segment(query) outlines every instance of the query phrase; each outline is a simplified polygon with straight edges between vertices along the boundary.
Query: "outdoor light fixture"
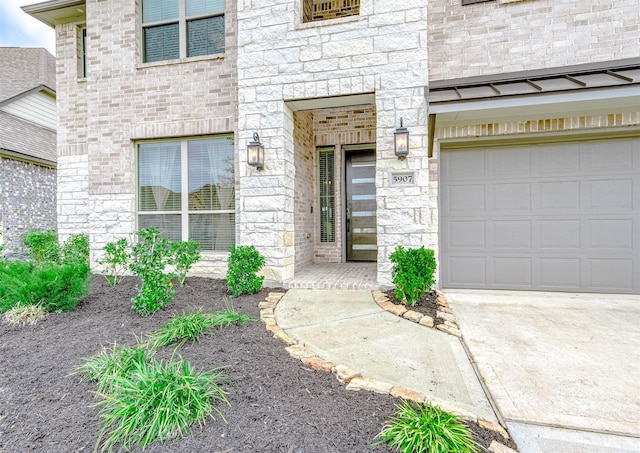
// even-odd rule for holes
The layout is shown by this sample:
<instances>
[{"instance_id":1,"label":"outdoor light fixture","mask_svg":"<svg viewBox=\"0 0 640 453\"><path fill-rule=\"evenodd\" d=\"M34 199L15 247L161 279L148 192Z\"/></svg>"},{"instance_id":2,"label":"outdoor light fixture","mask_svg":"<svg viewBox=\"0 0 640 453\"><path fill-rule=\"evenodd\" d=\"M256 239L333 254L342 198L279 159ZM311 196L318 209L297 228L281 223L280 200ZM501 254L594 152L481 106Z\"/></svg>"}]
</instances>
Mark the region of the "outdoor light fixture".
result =
<instances>
[{"instance_id":1,"label":"outdoor light fixture","mask_svg":"<svg viewBox=\"0 0 640 453\"><path fill-rule=\"evenodd\" d=\"M253 133L253 141L250 142L247 147L247 160L249 165L255 167L259 170L263 169L264 163L264 146L260 142L258 133Z\"/></svg>"},{"instance_id":2,"label":"outdoor light fixture","mask_svg":"<svg viewBox=\"0 0 640 453\"><path fill-rule=\"evenodd\" d=\"M394 150L396 155L401 159L405 158L408 154L409 150L409 133L407 129L403 127L403 120L401 116L400 121L400 127L395 129L394 136Z\"/></svg>"}]
</instances>

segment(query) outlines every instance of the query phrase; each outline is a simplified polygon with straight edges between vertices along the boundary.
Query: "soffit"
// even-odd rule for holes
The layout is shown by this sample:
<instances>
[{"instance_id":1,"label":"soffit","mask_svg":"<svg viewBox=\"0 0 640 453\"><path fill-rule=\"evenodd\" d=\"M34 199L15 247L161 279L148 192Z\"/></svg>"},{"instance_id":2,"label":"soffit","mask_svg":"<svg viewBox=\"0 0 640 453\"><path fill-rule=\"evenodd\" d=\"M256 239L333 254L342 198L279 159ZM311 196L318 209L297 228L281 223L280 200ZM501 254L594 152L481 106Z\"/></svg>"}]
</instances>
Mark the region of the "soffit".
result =
<instances>
[{"instance_id":1,"label":"soffit","mask_svg":"<svg viewBox=\"0 0 640 453\"><path fill-rule=\"evenodd\" d=\"M86 20L86 8L84 0L54 0L30 5L22 6L23 11L39 20L49 26L55 28L56 24L82 21Z\"/></svg>"}]
</instances>

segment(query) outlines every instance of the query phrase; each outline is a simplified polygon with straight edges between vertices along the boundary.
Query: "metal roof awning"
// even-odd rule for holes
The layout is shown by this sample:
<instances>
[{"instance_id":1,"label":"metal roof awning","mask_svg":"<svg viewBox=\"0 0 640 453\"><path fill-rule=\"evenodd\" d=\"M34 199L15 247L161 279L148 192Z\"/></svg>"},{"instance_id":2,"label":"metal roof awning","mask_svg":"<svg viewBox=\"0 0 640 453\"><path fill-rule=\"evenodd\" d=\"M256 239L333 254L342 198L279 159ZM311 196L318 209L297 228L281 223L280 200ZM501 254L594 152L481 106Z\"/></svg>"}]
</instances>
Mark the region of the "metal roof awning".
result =
<instances>
[{"instance_id":1,"label":"metal roof awning","mask_svg":"<svg viewBox=\"0 0 640 453\"><path fill-rule=\"evenodd\" d=\"M429 93L429 101L430 105L438 104L502 98L509 96L523 96L589 90L614 87L626 87L636 84L640 84L640 58L612 62L519 72L430 82Z\"/></svg>"}]
</instances>

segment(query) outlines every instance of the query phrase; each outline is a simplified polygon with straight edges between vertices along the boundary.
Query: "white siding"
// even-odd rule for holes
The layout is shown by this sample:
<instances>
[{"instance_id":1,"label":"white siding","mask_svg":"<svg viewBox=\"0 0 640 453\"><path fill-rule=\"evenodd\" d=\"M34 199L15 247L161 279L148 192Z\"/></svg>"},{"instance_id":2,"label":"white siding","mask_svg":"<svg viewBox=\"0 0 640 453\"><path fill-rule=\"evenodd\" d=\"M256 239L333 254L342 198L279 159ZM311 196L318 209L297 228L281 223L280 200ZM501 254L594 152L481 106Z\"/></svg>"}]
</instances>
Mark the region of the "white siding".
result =
<instances>
[{"instance_id":1,"label":"white siding","mask_svg":"<svg viewBox=\"0 0 640 453\"><path fill-rule=\"evenodd\" d=\"M51 129L56 130L57 126L56 98L42 91L40 91L20 98L15 101L0 108L0 110L26 120Z\"/></svg>"}]
</instances>

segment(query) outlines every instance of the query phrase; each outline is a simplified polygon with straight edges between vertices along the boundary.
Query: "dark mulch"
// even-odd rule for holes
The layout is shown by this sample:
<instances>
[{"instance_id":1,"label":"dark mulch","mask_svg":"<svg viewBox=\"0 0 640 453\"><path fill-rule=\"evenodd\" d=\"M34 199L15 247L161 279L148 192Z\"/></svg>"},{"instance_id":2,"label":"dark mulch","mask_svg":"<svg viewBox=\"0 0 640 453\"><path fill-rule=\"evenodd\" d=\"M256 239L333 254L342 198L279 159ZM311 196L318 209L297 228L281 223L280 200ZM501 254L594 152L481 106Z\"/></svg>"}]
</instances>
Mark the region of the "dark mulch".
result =
<instances>
[{"instance_id":1,"label":"dark mulch","mask_svg":"<svg viewBox=\"0 0 640 453\"><path fill-rule=\"evenodd\" d=\"M392 397L373 393L348 391L330 374L311 370L288 355L282 342L273 338L260 321L222 329L180 349L180 354L200 369L211 369L224 366L229 381L224 385L231 405L221 407L227 421L209 419L202 429L195 426L193 436L148 447L147 452L287 452L387 452L387 447L370 445L386 419L394 412L397 401ZM196 307L211 311L224 308L227 293L224 281L189 277L186 288L178 288L173 302L168 308L148 317L141 317L132 312L130 299L136 292L137 278L128 278L116 288L108 287L103 278L95 276L92 293L72 312L49 315L37 325L18 328L0 324L0 452L92 452L101 424L93 406L95 386L71 374L82 358L91 356L115 343L131 345L174 315ZM241 312L259 317L258 303L265 299L268 291L264 290L258 294L228 300ZM477 436L500 439L498 434L471 426Z\"/></svg>"},{"instance_id":2,"label":"dark mulch","mask_svg":"<svg viewBox=\"0 0 640 453\"><path fill-rule=\"evenodd\" d=\"M437 295L435 291L429 291L424 294L422 298L413 305L406 307L409 309L431 317L434 321L434 327L445 322L443 319L437 317L437 310L438 306L436 302ZM399 305L404 305L402 301L398 300L393 289L385 292L390 301Z\"/></svg>"}]
</instances>

